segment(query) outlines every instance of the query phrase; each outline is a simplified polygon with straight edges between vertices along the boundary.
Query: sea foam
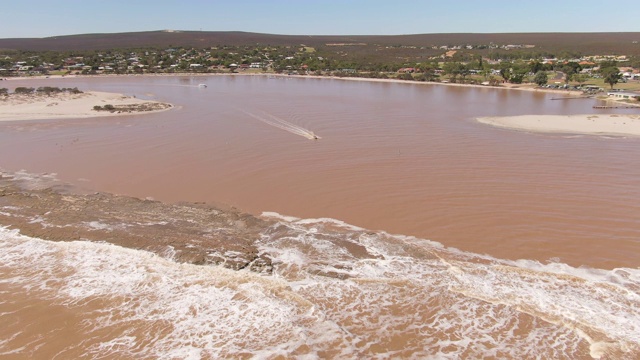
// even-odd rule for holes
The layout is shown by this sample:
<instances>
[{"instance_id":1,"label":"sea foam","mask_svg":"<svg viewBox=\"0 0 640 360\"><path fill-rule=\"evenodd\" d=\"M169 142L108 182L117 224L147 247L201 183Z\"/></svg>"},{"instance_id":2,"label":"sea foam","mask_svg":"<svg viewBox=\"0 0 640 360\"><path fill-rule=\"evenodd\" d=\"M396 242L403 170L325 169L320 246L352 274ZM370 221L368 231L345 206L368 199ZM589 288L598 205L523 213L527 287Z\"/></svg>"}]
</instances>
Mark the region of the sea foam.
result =
<instances>
[{"instance_id":1,"label":"sea foam","mask_svg":"<svg viewBox=\"0 0 640 360\"><path fill-rule=\"evenodd\" d=\"M38 298L83 314L80 326L86 337L62 349L60 356L72 356L76 350L97 358L114 356L172 358L252 357L265 359L277 357L404 358L557 358L612 357L632 360L639 355L640 319L639 270L624 268L610 270L576 268L560 263L543 264L528 260L504 260L448 248L430 240L366 230L332 219L301 219L267 213L275 221L261 233L258 244L261 253L273 259L274 273L270 276L212 266L198 266L173 262L169 253L164 256L103 243L79 242L51 242L21 235L18 231L0 227L0 283L26 300ZM42 344L23 342L19 336L0 342L0 354L23 353ZM0 311L0 320L11 315Z\"/></svg>"}]
</instances>

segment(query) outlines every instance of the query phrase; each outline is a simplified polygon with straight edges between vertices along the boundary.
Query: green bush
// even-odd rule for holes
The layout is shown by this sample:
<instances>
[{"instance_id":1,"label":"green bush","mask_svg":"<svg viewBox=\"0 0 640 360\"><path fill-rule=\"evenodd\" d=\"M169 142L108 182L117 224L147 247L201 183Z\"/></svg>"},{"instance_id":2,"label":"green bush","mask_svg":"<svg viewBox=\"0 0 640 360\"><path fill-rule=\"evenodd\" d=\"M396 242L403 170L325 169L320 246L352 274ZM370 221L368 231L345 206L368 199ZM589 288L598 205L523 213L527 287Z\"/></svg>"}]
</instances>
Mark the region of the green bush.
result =
<instances>
[{"instance_id":1,"label":"green bush","mask_svg":"<svg viewBox=\"0 0 640 360\"><path fill-rule=\"evenodd\" d=\"M36 90L33 88L21 87L17 87L14 91L15 94L31 94Z\"/></svg>"},{"instance_id":2,"label":"green bush","mask_svg":"<svg viewBox=\"0 0 640 360\"><path fill-rule=\"evenodd\" d=\"M95 105L93 108L93 110L98 111L110 111L112 112L116 110L116 109L113 105L109 104L107 104L103 106Z\"/></svg>"},{"instance_id":3,"label":"green bush","mask_svg":"<svg viewBox=\"0 0 640 360\"><path fill-rule=\"evenodd\" d=\"M49 95L54 93L58 93L63 91L63 90L57 87L51 87L48 86L44 87L40 87L35 91L39 93L45 93L43 94Z\"/></svg>"}]
</instances>

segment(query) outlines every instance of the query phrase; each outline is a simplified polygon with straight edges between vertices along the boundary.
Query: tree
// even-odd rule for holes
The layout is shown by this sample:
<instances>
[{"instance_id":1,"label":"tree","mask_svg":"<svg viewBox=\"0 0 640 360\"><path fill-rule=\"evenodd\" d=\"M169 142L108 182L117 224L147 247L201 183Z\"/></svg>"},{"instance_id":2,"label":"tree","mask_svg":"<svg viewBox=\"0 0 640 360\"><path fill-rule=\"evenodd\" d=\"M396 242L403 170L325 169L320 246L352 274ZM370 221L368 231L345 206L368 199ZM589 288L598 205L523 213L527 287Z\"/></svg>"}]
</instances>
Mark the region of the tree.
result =
<instances>
[{"instance_id":1,"label":"tree","mask_svg":"<svg viewBox=\"0 0 640 360\"><path fill-rule=\"evenodd\" d=\"M483 77L486 82L492 74L492 72L490 68L483 68L480 72L480 73Z\"/></svg>"},{"instance_id":2,"label":"tree","mask_svg":"<svg viewBox=\"0 0 640 360\"><path fill-rule=\"evenodd\" d=\"M530 62L528 66L529 66L529 71L534 74L536 74L542 70L543 70L543 65L540 61L536 60L531 62Z\"/></svg>"},{"instance_id":3,"label":"tree","mask_svg":"<svg viewBox=\"0 0 640 360\"><path fill-rule=\"evenodd\" d=\"M575 62L567 62L564 66L565 68L569 67L573 69L572 72L573 74L578 73L582 70L582 66L579 63Z\"/></svg>"},{"instance_id":4,"label":"tree","mask_svg":"<svg viewBox=\"0 0 640 360\"><path fill-rule=\"evenodd\" d=\"M503 78L505 81L509 81L511 79L512 73L511 67L511 63L505 62L501 62L500 65L500 74Z\"/></svg>"},{"instance_id":5,"label":"tree","mask_svg":"<svg viewBox=\"0 0 640 360\"><path fill-rule=\"evenodd\" d=\"M462 63L458 62L450 62L444 64L443 68L445 72L450 76L450 82L456 82L458 76L462 77L462 82L464 83L467 77L471 72L468 66Z\"/></svg>"},{"instance_id":6,"label":"tree","mask_svg":"<svg viewBox=\"0 0 640 360\"><path fill-rule=\"evenodd\" d=\"M443 69L445 73L449 75L450 79L450 81L455 83L457 79L457 76L460 75L460 66L461 64L457 62L448 62L443 65Z\"/></svg>"},{"instance_id":7,"label":"tree","mask_svg":"<svg viewBox=\"0 0 640 360\"><path fill-rule=\"evenodd\" d=\"M561 70L565 75L565 83L567 84L571 81L572 77L576 74L575 68L568 65L564 65Z\"/></svg>"},{"instance_id":8,"label":"tree","mask_svg":"<svg viewBox=\"0 0 640 360\"><path fill-rule=\"evenodd\" d=\"M608 68L617 67L617 62L614 60L607 60L600 62L600 69L604 69Z\"/></svg>"},{"instance_id":9,"label":"tree","mask_svg":"<svg viewBox=\"0 0 640 360\"><path fill-rule=\"evenodd\" d=\"M435 70L434 68L429 66L430 67L425 67L422 74L425 81L434 81L437 76L436 75Z\"/></svg>"},{"instance_id":10,"label":"tree","mask_svg":"<svg viewBox=\"0 0 640 360\"><path fill-rule=\"evenodd\" d=\"M521 64L513 64L513 66L511 72L511 76L509 80L511 83L520 84L522 83L525 77L528 73L529 71L529 67L525 65Z\"/></svg>"},{"instance_id":11,"label":"tree","mask_svg":"<svg viewBox=\"0 0 640 360\"><path fill-rule=\"evenodd\" d=\"M601 68L601 73L603 77L605 83L609 84L612 90L614 85L618 83L618 82L622 77L618 68L616 67L610 67L602 69Z\"/></svg>"},{"instance_id":12,"label":"tree","mask_svg":"<svg viewBox=\"0 0 640 360\"><path fill-rule=\"evenodd\" d=\"M408 72L398 75L398 79L405 80L414 80L413 76Z\"/></svg>"},{"instance_id":13,"label":"tree","mask_svg":"<svg viewBox=\"0 0 640 360\"><path fill-rule=\"evenodd\" d=\"M464 83L466 82L466 78L471 72L469 66L461 63L457 64L459 76L460 75L462 78L462 82Z\"/></svg>"},{"instance_id":14,"label":"tree","mask_svg":"<svg viewBox=\"0 0 640 360\"><path fill-rule=\"evenodd\" d=\"M588 77L584 74L577 74L573 76L573 80L576 81L580 85L584 84L588 79Z\"/></svg>"},{"instance_id":15,"label":"tree","mask_svg":"<svg viewBox=\"0 0 640 360\"><path fill-rule=\"evenodd\" d=\"M488 79L490 85L493 86L498 86L500 82L492 75L490 75Z\"/></svg>"},{"instance_id":16,"label":"tree","mask_svg":"<svg viewBox=\"0 0 640 360\"><path fill-rule=\"evenodd\" d=\"M546 72L544 71L539 71L535 74L534 81L538 86L543 86L547 84L548 82L548 76Z\"/></svg>"}]
</instances>

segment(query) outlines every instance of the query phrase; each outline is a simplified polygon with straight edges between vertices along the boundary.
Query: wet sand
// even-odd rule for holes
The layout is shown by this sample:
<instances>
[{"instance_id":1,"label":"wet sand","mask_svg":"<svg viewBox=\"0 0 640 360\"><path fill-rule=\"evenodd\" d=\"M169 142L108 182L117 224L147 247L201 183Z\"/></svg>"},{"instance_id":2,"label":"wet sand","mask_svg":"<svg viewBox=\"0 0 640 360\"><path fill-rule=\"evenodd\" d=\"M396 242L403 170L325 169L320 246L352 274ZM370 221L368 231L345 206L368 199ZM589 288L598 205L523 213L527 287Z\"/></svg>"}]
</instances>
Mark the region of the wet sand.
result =
<instances>
[{"instance_id":1,"label":"wet sand","mask_svg":"<svg viewBox=\"0 0 640 360\"><path fill-rule=\"evenodd\" d=\"M579 134L621 136L631 136L636 137L640 136L640 115L620 115L616 114L606 115L585 114L583 115L526 115L506 117L491 117L479 118L478 122L508 129L548 133Z\"/></svg>"}]
</instances>

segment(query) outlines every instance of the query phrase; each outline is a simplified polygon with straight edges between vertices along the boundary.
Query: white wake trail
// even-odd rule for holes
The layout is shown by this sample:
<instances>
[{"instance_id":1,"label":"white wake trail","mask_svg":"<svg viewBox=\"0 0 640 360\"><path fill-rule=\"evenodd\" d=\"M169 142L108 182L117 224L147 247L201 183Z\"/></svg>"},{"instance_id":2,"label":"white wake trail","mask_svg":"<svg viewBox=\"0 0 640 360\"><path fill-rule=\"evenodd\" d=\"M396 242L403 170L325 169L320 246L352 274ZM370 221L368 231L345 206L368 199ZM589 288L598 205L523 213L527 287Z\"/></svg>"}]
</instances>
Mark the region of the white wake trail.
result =
<instances>
[{"instance_id":1,"label":"white wake trail","mask_svg":"<svg viewBox=\"0 0 640 360\"><path fill-rule=\"evenodd\" d=\"M291 123L283 119L282 119L270 114L265 114L268 116L276 122L277 122L291 128L301 132L308 133L312 133L312 132L308 130L297 125Z\"/></svg>"},{"instance_id":2,"label":"white wake trail","mask_svg":"<svg viewBox=\"0 0 640 360\"><path fill-rule=\"evenodd\" d=\"M313 140L320 139L320 137L316 135L311 131L282 119L267 113L265 113L270 119L262 117L246 111L242 110L243 112L251 117L269 125L291 133L297 135Z\"/></svg>"}]
</instances>

